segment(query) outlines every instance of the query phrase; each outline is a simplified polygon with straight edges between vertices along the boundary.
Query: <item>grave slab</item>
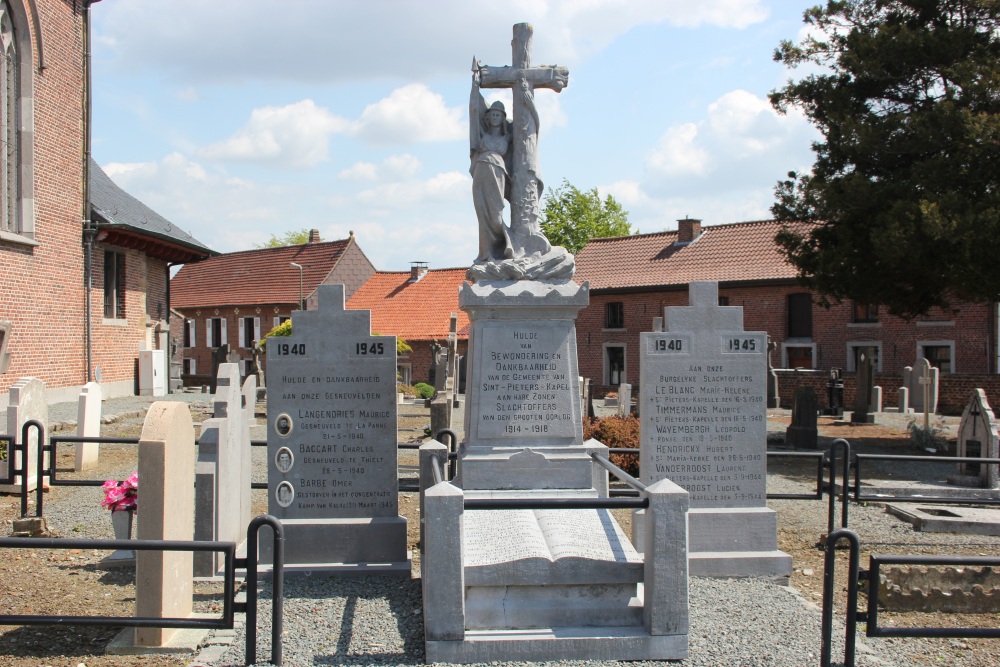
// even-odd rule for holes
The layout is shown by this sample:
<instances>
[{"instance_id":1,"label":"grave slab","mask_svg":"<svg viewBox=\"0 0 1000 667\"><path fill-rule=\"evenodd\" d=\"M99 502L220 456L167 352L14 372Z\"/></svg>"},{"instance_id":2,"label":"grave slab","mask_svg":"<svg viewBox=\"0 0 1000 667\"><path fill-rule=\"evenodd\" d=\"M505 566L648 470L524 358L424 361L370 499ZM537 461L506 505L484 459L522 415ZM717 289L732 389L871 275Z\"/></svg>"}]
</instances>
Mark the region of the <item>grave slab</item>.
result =
<instances>
[{"instance_id":1,"label":"grave slab","mask_svg":"<svg viewBox=\"0 0 1000 667\"><path fill-rule=\"evenodd\" d=\"M7 419L5 432L20 442L22 435L22 428L25 423L32 420L40 422L45 430L45 437L48 437L48 409L45 384L39 378L20 378L9 389L9 402L6 413ZM27 459L22 468L26 469L26 482L29 492L37 489L37 469L38 435L37 429L31 428L28 435ZM18 475L14 479L14 484L0 484L0 493L20 494L22 486L22 476ZM0 476L6 477L8 473L9 458L0 462ZM14 460L20 466L22 456L19 451Z\"/></svg>"},{"instance_id":2,"label":"grave slab","mask_svg":"<svg viewBox=\"0 0 1000 667\"><path fill-rule=\"evenodd\" d=\"M905 505L887 504L886 511L913 525L916 531L1000 536L1000 510L965 507L954 505L931 505L909 504Z\"/></svg>"},{"instance_id":3,"label":"grave slab","mask_svg":"<svg viewBox=\"0 0 1000 667\"><path fill-rule=\"evenodd\" d=\"M396 437L396 338L371 335L369 311L344 309L344 285L320 285L317 310L293 312L292 336L272 339L268 347L268 512L280 520L285 528L285 559L287 573L331 570L364 573L409 574L410 562L406 547L406 520L398 512ZM260 536L261 561L271 562L271 537Z\"/></svg>"},{"instance_id":4,"label":"grave slab","mask_svg":"<svg viewBox=\"0 0 1000 667\"><path fill-rule=\"evenodd\" d=\"M766 507L766 333L744 331L742 307L719 306L717 282L692 282L689 287L689 306L665 307L663 332L640 333L639 363L642 381L640 418L641 480L649 485L667 478L690 492L689 565L691 573L722 577L763 576L786 579L791 573L791 557L777 550L777 531L773 511ZM642 544L641 523L634 521L633 542ZM727 544L723 550L717 546L719 536L725 536Z\"/></svg>"},{"instance_id":5,"label":"grave slab","mask_svg":"<svg viewBox=\"0 0 1000 667\"><path fill-rule=\"evenodd\" d=\"M77 427L77 437L93 438L101 436L102 389L100 384L96 382L88 382L83 386L78 400ZM96 467L98 463L100 443L76 443L74 469L80 471Z\"/></svg>"}]
</instances>

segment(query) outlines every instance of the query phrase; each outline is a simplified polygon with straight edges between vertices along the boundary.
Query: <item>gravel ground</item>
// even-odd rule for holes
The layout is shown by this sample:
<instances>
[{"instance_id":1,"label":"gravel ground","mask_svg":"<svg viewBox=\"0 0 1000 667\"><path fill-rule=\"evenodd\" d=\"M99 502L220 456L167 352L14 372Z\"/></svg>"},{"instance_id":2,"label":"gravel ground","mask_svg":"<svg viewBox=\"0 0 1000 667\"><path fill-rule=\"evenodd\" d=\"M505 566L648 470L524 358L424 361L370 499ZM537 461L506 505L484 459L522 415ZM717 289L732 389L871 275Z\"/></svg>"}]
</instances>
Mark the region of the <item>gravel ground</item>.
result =
<instances>
[{"instance_id":1,"label":"gravel ground","mask_svg":"<svg viewBox=\"0 0 1000 667\"><path fill-rule=\"evenodd\" d=\"M819 663L820 639L819 592L822 582L822 554L814 545L826 528L826 504L813 501L772 501L768 504L779 513L779 545L794 556L793 588L759 580L690 579L690 658L679 664L693 666L756 666L795 667ZM284 609L284 665L407 665L424 663L419 564L416 559L412 580L372 578L300 577L286 579ZM243 664L244 629L216 634L197 658L106 658L85 645L70 649L51 648L47 653L31 641L31 633L16 630L0 634L0 663L8 656L16 667L55 665L117 666L200 665L226 667ZM880 505L850 507L850 523L868 550L897 553L967 553L1000 554L1000 538L953 534L919 533L887 514ZM1000 648L986 640L865 639L859 634L858 665L954 665L972 667L1000 664ZM68 537L111 537L107 512L98 506L100 490L89 488L59 488L48 495L44 514L59 533ZM104 427L106 436L120 429L134 428L151 399L135 397L105 401L104 414L120 416ZM769 492L802 492L814 483L808 471L791 466L768 476ZM121 478L134 468L134 449L104 445L101 454L103 476ZM66 557L81 562L81 584L88 575L122 601L127 614L128 584L93 572L90 565L100 556L85 553ZM416 439L430 421L421 405L400 408L400 441ZM258 658L270 656L270 587L263 583L258 621ZM203 394L178 394L170 398L190 402L197 421L208 415L210 397ZM68 423L75 419L75 404L51 406L50 421ZM401 510L416 527L415 494L401 494ZM774 411L768 429L782 434L788 411ZM254 479L267 479L262 449L256 447ZM835 631L834 662L839 663L843 654L843 625ZM209 591L197 597L203 608L212 609L219 599ZM905 429L906 417L886 418L887 431ZM401 454L401 474L413 474L413 455ZM266 510L265 494L255 491L255 514ZM846 556L841 554L837 586L843 589ZM25 564L18 563L0 572L25 573ZM604 665L612 662L562 662L558 665ZM937 420L946 433L958 420ZM850 438L853 443L871 432L858 429ZM263 426L257 426L252 438L263 439ZM89 641L96 646L103 635L95 632ZM933 626L939 617L934 616L919 622ZM17 499L0 500L7 510ZM995 614L984 622L996 624Z\"/></svg>"}]
</instances>

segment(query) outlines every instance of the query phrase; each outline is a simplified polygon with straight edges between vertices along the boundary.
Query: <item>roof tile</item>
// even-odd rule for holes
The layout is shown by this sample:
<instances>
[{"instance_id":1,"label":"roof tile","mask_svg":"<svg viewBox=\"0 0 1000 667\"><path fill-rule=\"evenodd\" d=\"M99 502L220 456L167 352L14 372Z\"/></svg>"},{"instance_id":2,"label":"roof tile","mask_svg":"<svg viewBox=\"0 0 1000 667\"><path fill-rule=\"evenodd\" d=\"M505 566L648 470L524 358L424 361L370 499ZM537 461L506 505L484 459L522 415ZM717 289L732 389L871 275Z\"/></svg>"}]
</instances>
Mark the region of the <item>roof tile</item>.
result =
<instances>
[{"instance_id":1,"label":"roof tile","mask_svg":"<svg viewBox=\"0 0 1000 667\"><path fill-rule=\"evenodd\" d=\"M300 296L300 270L289 263L294 262L302 266L302 297L308 297L329 275L352 240L341 240L252 250L219 255L197 263L185 264L171 280L170 305L175 308L252 305L257 304L297 304Z\"/></svg>"},{"instance_id":2,"label":"roof tile","mask_svg":"<svg viewBox=\"0 0 1000 667\"><path fill-rule=\"evenodd\" d=\"M576 282L590 281L590 290L684 285L694 281L733 281L791 279L797 276L796 270L780 253L774 239L783 224L776 221L755 221L703 227L701 235L689 245L675 245L678 236L675 231L591 240L576 256Z\"/></svg>"},{"instance_id":3,"label":"roof tile","mask_svg":"<svg viewBox=\"0 0 1000 667\"><path fill-rule=\"evenodd\" d=\"M411 282L411 272L377 272L361 287L357 290L347 303L348 309L367 309L371 311L372 331L384 335L395 335L408 341L427 340L446 341L449 331L450 315L453 311L458 314L459 338L467 338L469 321L467 315L459 309L458 302L459 289L465 279L467 268L428 270L418 281Z\"/></svg>"}]
</instances>

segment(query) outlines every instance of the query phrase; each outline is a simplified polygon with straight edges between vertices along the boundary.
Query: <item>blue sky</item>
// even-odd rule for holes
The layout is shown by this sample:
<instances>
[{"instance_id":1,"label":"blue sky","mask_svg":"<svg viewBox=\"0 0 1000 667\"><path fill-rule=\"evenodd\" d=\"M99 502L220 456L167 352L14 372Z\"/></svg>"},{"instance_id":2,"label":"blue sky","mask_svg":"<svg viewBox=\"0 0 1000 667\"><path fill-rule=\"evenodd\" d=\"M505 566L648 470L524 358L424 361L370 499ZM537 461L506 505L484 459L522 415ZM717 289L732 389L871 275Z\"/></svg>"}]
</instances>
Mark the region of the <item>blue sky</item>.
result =
<instances>
[{"instance_id":1,"label":"blue sky","mask_svg":"<svg viewBox=\"0 0 1000 667\"><path fill-rule=\"evenodd\" d=\"M803 35L802 13L814 0L508 0L502 3L467 0L105 0L93 6L94 157L119 185L218 252L242 251L290 229L317 228L325 241L345 237L353 230L360 245L379 270L404 270L416 259L436 268L468 266L477 253L477 230L470 192L467 114L472 56L490 65L510 64L512 24L529 21L534 27L533 64L567 65L571 83L560 95L545 89L535 93L541 117L541 167L546 186L557 187L564 179L581 188L614 195L629 212L632 226L646 233L676 228L676 219L691 215L709 225L768 218L775 181L812 163L810 144L818 135L800 114L776 115L765 95L794 75L772 61L772 53L781 40Z\"/></svg>"}]
</instances>

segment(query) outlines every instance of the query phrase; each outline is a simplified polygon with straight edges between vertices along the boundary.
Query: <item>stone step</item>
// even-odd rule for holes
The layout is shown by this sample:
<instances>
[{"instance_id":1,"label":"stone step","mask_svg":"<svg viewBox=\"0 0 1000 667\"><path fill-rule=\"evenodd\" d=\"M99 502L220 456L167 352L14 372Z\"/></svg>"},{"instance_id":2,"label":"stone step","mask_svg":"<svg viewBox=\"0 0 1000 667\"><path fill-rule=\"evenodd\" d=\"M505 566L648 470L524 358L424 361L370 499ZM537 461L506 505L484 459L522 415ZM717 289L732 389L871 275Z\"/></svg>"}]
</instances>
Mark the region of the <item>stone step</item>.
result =
<instances>
[{"instance_id":1,"label":"stone step","mask_svg":"<svg viewBox=\"0 0 1000 667\"><path fill-rule=\"evenodd\" d=\"M643 622L642 602L637 596L637 587L633 584L598 584L594 585L549 586L479 586L466 588L466 628L476 630L499 629L517 629L584 626L641 626Z\"/></svg>"}]
</instances>

